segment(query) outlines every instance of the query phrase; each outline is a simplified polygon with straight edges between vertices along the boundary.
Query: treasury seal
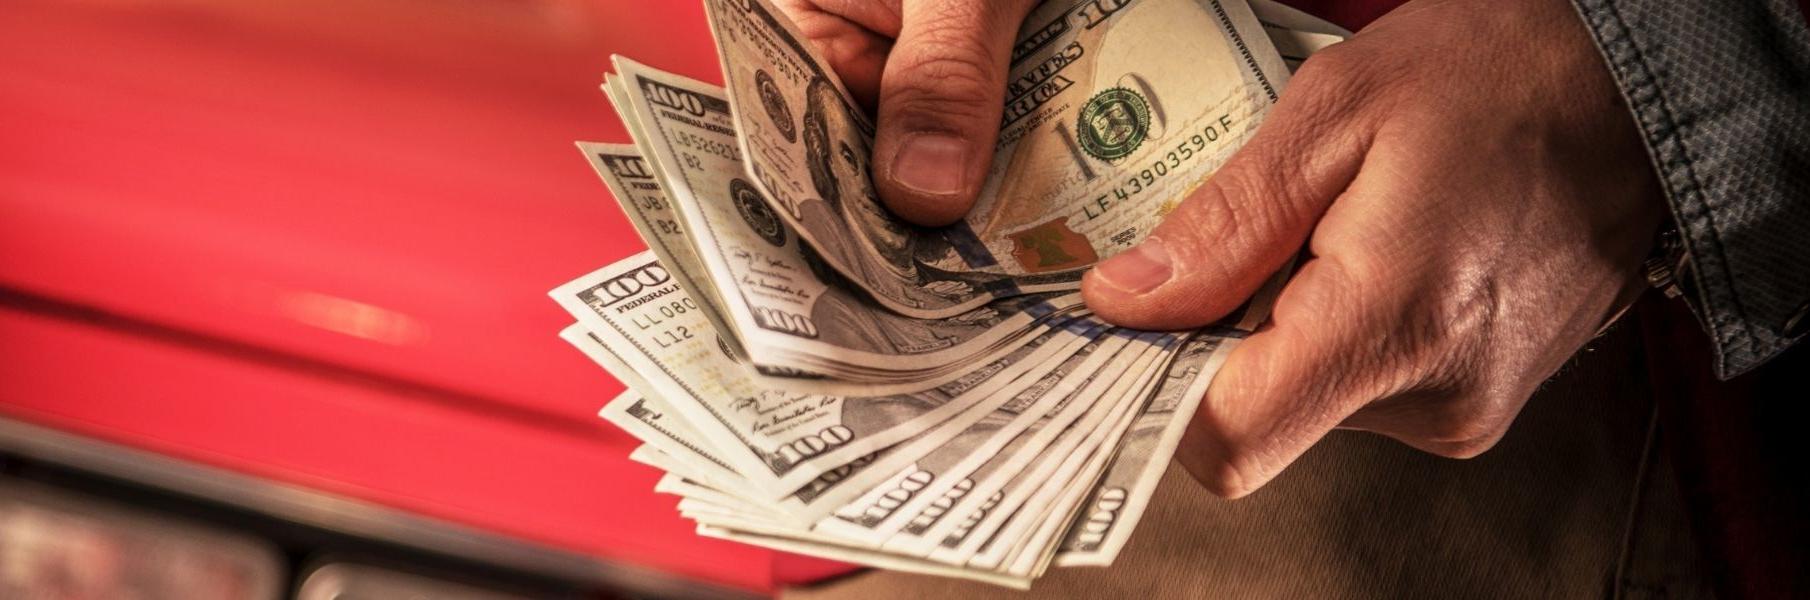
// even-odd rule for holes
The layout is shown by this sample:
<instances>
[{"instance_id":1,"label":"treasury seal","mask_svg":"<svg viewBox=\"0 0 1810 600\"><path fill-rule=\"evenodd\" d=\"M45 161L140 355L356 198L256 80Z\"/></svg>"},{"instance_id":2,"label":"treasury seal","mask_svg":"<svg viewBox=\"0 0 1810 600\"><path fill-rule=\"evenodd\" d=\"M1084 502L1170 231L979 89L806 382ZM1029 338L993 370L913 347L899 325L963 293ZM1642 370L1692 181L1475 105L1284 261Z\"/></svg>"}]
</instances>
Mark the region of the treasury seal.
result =
<instances>
[{"instance_id":1,"label":"treasury seal","mask_svg":"<svg viewBox=\"0 0 1810 600\"><path fill-rule=\"evenodd\" d=\"M751 184L739 178L730 181L730 196L737 211L751 229L767 242L775 247L784 246L786 239L784 226L759 193Z\"/></svg>"},{"instance_id":2,"label":"treasury seal","mask_svg":"<svg viewBox=\"0 0 1810 600\"><path fill-rule=\"evenodd\" d=\"M765 70L756 70L755 79L760 99L766 113L781 135L790 143L796 143L796 127L792 119L792 114L779 88L771 76Z\"/></svg>"},{"instance_id":3,"label":"treasury seal","mask_svg":"<svg viewBox=\"0 0 1810 600\"><path fill-rule=\"evenodd\" d=\"M1150 113L1148 102L1139 94L1123 87L1113 87L1098 92L1083 106L1077 119L1077 140L1084 151L1095 158L1109 162L1128 156L1143 142L1149 133Z\"/></svg>"}]
</instances>

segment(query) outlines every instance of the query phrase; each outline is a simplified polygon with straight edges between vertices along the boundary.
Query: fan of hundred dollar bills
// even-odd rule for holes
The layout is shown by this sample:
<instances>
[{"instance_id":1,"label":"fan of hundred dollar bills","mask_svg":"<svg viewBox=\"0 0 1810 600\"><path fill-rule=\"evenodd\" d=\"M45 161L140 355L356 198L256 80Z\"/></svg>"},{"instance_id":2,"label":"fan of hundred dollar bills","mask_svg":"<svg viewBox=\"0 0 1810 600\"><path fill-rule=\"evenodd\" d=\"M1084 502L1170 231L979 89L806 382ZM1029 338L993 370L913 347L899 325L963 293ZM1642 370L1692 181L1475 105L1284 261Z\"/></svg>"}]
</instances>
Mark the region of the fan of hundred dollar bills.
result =
<instances>
[{"instance_id":1,"label":"fan of hundred dollar bills","mask_svg":"<svg viewBox=\"0 0 1810 600\"><path fill-rule=\"evenodd\" d=\"M766 0L704 0L728 89L617 58L603 88L635 144L578 143L650 249L562 285L550 295L579 321L560 334L628 386L601 414L645 443L631 457L669 473L655 489L681 497L677 508L707 536L875 566L1026 587L1049 566L1109 565L1129 539L1207 385L1228 350L1266 315L1275 281L1222 324L1195 332L1142 332L1113 327L1090 317L1074 291L1091 264L1135 243L1250 136L1300 59L1347 33L1281 6L1240 0L1048 0L1027 18L1013 53L1000 141L980 199L965 221L938 230L897 220L878 203L868 173L873 124L797 29Z\"/></svg>"}]
</instances>

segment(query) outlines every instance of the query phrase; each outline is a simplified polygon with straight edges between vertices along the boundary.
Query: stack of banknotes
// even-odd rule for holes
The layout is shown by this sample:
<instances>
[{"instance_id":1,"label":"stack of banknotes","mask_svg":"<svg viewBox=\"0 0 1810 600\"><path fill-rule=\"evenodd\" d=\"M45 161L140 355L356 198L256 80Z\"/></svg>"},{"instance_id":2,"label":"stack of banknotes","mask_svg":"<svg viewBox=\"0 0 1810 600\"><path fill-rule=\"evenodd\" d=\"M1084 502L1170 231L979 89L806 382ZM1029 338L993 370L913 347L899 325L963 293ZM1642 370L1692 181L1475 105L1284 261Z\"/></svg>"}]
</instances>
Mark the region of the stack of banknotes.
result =
<instances>
[{"instance_id":1,"label":"stack of banknotes","mask_svg":"<svg viewBox=\"0 0 1810 600\"><path fill-rule=\"evenodd\" d=\"M1277 5L1236 0L1050 0L1034 10L1018 35L997 151L979 201L964 221L938 230L914 226L891 215L878 201L868 173L874 124L796 27L766 0L704 0L727 88L617 58L603 88L635 144L578 143L650 249L562 285L550 295L579 321L560 334L628 386L601 414L645 443L631 457L668 473L656 490L680 496L678 508L704 535L863 564L1026 587L1050 565L1108 565L1126 544L1217 367L1237 341L1264 318L1278 278L1221 324L1195 332L1144 332L1117 328L1090 317L1075 290L1090 265L1137 242L1251 135L1301 59L1347 33Z\"/></svg>"}]
</instances>

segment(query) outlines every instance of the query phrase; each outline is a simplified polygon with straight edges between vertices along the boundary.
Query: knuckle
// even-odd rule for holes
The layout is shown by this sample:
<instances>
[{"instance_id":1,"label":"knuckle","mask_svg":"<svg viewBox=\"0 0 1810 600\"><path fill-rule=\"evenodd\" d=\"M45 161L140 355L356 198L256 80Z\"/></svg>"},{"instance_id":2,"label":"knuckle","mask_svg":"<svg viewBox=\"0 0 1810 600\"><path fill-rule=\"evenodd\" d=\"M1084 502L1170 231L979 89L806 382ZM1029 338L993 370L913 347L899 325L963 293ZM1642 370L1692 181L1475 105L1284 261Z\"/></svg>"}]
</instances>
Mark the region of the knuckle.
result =
<instances>
[{"instance_id":1,"label":"knuckle","mask_svg":"<svg viewBox=\"0 0 1810 600\"><path fill-rule=\"evenodd\" d=\"M1341 88L1352 86L1370 86L1387 80L1395 73L1399 72L1399 52L1392 48L1381 48L1365 39L1355 38L1323 48L1311 56L1297 70L1295 77L1304 79L1307 84L1312 86L1335 85ZM1343 96L1356 96L1348 93ZM1291 86L1295 83L1291 77Z\"/></svg>"},{"instance_id":2,"label":"knuckle","mask_svg":"<svg viewBox=\"0 0 1810 600\"><path fill-rule=\"evenodd\" d=\"M1243 244L1262 243L1275 235L1278 221L1271 191L1277 189L1276 183L1258 169L1225 169L1210 178L1193 200L1192 206L1183 219L1191 234L1220 243Z\"/></svg>"},{"instance_id":3,"label":"knuckle","mask_svg":"<svg viewBox=\"0 0 1810 600\"><path fill-rule=\"evenodd\" d=\"M1353 111L1363 99L1373 98L1388 76L1378 75L1384 71L1379 65L1390 60L1388 55L1367 50L1362 44L1346 41L1320 50L1307 59L1291 77L1285 99L1290 105L1290 109L1311 122L1337 118Z\"/></svg>"},{"instance_id":4,"label":"knuckle","mask_svg":"<svg viewBox=\"0 0 1810 600\"><path fill-rule=\"evenodd\" d=\"M1321 49L1313 54L1304 61L1291 78L1290 85L1321 85L1342 80L1363 67L1367 60L1358 46L1348 42L1341 42Z\"/></svg>"},{"instance_id":5,"label":"knuckle","mask_svg":"<svg viewBox=\"0 0 1810 600\"><path fill-rule=\"evenodd\" d=\"M912 118L965 120L983 118L1000 109L999 102L989 101L996 85L989 67L973 54L940 49L932 52L919 52L893 59L896 71L888 74L882 84L885 89L883 104L889 104L895 114L902 114Z\"/></svg>"}]
</instances>

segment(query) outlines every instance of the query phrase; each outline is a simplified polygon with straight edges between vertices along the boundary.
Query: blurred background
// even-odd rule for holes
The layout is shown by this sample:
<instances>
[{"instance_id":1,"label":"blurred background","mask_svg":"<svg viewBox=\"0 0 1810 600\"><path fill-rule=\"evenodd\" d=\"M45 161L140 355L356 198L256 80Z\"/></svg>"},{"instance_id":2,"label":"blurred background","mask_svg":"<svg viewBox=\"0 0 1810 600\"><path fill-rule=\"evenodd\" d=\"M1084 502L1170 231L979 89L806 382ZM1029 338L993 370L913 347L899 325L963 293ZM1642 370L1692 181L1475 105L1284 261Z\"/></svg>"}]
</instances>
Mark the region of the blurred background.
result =
<instances>
[{"instance_id":1,"label":"blurred background","mask_svg":"<svg viewBox=\"0 0 1810 600\"><path fill-rule=\"evenodd\" d=\"M641 244L571 142L628 140L598 88L612 52L706 80L721 81L700 3L603 0L8 0L0 26L0 473L0 598L743 597L845 572L841 566L698 537L651 488L659 473L626 460L633 441L594 415L622 387L554 335L569 320L544 294L557 284L639 250ZM1390 2L1295 2L1354 29Z\"/></svg>"}]
</instances>

